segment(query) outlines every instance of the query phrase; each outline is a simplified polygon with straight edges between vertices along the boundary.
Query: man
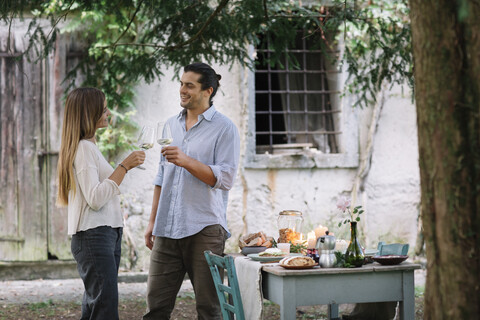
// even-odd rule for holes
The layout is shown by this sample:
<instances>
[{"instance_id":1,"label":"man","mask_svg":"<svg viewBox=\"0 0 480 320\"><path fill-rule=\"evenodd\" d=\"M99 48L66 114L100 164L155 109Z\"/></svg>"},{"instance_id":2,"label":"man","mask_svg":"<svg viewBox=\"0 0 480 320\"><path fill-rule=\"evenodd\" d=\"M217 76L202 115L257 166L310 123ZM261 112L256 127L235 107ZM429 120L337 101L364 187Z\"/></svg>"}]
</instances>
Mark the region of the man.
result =
<instances>
[{"instance_id":1,"label":"man","mask_svg":"<svg viewBox=\"0 0 480 320\"><path fill-rule=\"evenodd\" d=\"M221 311L212 278L204 256L204 251L209 250L218 255L223 255L225 240L230 236L226 223L226 211L228 192L234 184L239 158L239 135L234 123L217 111L213 105L212 100L218 90L220 77L209 65L202 63L194 63L185 67L180 84L180 104L183 108L179 115L168 119L174 141L170 146L162 148L162 153L171 165L161 165L154 181L155 186L150 219L145 235L146 246L152 250L148 280L147 295L147 312L142 319L169 319L175 303L176 297L186 272L192 283L196 297L196 307L199 319L221 319Z\"/></svg>"}]
</instances>

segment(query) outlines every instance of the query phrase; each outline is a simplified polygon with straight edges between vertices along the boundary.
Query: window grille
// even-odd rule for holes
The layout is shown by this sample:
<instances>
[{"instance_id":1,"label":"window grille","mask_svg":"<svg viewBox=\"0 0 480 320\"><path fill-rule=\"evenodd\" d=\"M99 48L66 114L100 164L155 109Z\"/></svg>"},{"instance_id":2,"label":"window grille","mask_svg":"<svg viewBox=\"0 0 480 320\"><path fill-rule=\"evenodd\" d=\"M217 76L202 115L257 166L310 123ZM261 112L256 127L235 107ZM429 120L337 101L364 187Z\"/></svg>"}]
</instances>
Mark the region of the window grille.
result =
<instances>
[{"instance_id":1,"label":"window grille","mask_svg":"<svg viewBox=\"0 0 480 320\"><path fill-rule=\"evenodd\" d=\"M285 52L292 53L298 62L298 66L294 66L287 58L286 53L281 54L281 62L273 66L266 62L275 52L269 48L268 43L261 43L257 50L257 56L255 78L256 154L268 153L281 153L282 151L301 148L316 148L325 153L338 153L337 137L342 133L334 126L340 112L338 101L339 90L335 87L340 73L335 66L330 66L329 59L314 45L321 41L320 35L306 36L300 31L297 36L295 47L286 49ZM267 41L265 36L262 41Z\"/></svg>"}]
</instances>

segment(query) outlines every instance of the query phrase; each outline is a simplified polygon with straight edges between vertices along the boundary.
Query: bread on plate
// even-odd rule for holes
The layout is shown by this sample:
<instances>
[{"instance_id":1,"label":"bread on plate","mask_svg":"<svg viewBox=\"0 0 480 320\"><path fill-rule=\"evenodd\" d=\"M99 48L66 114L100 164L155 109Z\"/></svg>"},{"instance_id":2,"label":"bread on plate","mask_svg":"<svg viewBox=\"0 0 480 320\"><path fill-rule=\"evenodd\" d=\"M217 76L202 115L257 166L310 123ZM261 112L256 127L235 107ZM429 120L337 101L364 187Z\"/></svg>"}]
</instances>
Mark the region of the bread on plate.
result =
<instances>
[{"instance_id":1,"label":"bread on plate","mask_svg":"<svg viewBox=\"0 0 480 320\"><path fill-rule=\"evenodd\" d=\"M314 266L316 263L312 258L304 256L289 256L291 257L286 257L282 259L279 263L280 265L305 267L310 266Z\"/></svg>"}]
</instances>

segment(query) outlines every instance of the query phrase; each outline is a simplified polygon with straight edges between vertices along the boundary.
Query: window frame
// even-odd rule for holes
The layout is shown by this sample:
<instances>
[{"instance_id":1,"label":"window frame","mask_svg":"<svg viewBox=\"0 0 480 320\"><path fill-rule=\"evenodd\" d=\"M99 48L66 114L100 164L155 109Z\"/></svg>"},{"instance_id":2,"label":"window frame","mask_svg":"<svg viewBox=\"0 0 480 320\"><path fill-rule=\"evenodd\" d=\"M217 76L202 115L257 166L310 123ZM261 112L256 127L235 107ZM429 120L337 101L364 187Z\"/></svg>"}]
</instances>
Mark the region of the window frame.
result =
<instances>
[{"instance_id":1,"label":"window frame","mask_svg":"<svg viewBox=\"0 0 480 320\"><path fill-rule=\"evenodd\" d=\"M352 107L355 101L353 96L349 95L340 96L338 107L340 111L338 123L341 134L337 136L337 140L339 151L338 153L324 153L319 151L306 148L299 150L292 150L292 152L287 154L257 154L256 151L255 92L255 70L247 69L246 71L248 115L248 128L246 140L245 168L254 169L289 169L336 168L354 168L358 167L359 161L359 117L357 108ZM345 71L342 68L338 74L338 78L339 83L344 84L347 78ZM249 45L252 58L256 50L253 45ZM341 52L342 45L341 42L338 46Z\"/></svg>"}]
</instances>

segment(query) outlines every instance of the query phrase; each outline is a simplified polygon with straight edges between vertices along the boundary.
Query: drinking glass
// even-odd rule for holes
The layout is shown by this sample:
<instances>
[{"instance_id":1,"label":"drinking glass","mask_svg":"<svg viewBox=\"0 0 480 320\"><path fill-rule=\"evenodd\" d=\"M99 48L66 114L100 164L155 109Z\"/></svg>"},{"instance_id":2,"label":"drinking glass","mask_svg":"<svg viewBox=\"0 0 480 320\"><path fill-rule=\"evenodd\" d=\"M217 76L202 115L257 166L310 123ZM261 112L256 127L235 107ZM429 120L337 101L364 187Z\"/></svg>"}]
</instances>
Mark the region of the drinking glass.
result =
<instances>
[{"instance_id":1,"label":"drinking glass","mask_svg":"<svg viewBox=\"0 0 480 320\"><path fill-rule=\"evenodd\" d=\"M153 147L154 143L155 135L155 131L153 127L147 126L143 126L139 137L137 141L137 146L143 150L147 150ZM139 169L146 170L144 169L146 168L141 165L135 167Z\"/></svg>"},{"instance_id":2,"label":"drinking glass","mask_svg":"<svg viewBox=\"0 0 480 320\"><path fill-rule=\"evenodd\" d=\"M169 145L173 142L173 139L170 126L167 122L159 122L157 125L157 142L161 147L161 148L165 147ZM161 153L160 157L161 155L160 165L168 165L169 163Z\"/></svg>"}]
</instances>

